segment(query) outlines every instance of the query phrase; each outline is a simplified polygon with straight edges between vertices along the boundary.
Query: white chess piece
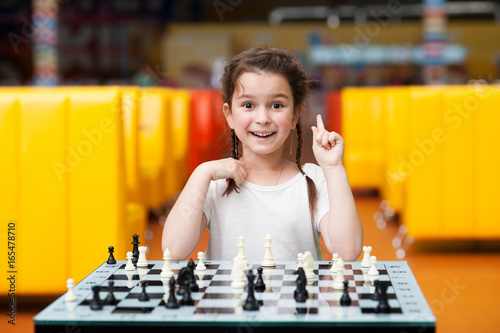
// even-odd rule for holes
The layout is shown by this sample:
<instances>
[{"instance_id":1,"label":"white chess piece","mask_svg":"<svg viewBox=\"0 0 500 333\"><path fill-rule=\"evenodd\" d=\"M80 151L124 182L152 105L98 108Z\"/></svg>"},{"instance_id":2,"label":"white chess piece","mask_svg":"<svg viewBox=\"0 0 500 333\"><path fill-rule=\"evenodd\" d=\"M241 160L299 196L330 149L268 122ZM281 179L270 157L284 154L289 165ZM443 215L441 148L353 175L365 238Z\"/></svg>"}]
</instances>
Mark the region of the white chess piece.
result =
<instances>
[{"instance_id":1,"label":"white chess piece","mask_svg":"<svg viewBox=\"0 0 500 333\"><path fill-rule=\"evenodd\" d=\"M127 281L127 286L130 290L131 289L134 287L134 283L133 279L134 273L129 271L127 273L126 271Z\"/></svg>"},{"instance_id":2,"label":"white chess piece","mask_svg":"<svg viewBox=\"0 0 500 333\"><path fill-rule=\"evenodd\" d=\"M368 275L372 276L376 276L379 275L379 272L376 267L376 263L377 259L376 256L371 256L370 259L370 266L371 264L369 271L368 270Z\"/></svg>"},{"instance_id":3,"label":"white chess piece","mask_svg":"<svg viewBox=\"0 0 500 333\"><path fill-rule=\"evenodd\" d=\"M313 269L313 264L314 264L312 255L310 251L305 251L302 257L303 267L307 280L313 280L316 276Z\"/></svg>"},{"instance_id":4,"label":"white chess piece","mask_svg":"<svg viewBox=\"0 0 500 333\"><path fill-rule=\"evenodd\" d=\"M344 277L344 271L345 267L344 262L342 259L343 258L339 258L337 262L337 273L335 277L335 279L333 283L333 288L339 290L343 290L344 286L343 287Z\"/></svg>"},{"instance_id":5,"label":"white chess piece","mask_svg":"<svg viewBox=\"0 0 500 333\"><path fill-rule=\"evenodd\" d=\"M261 266L266 267L274 267L276 266L276 262L274 260L272 256L271 249L271 243L273 239L269 233L267 233L265 239L265 253L263 261L261 262Z\"/></svg>"},{"instance_id":6,"label":"white chess piece","mask_svg":"<svg viewBox=\"0 0 500 333\"><path fill-rule=\"evenodd\" d=\"M127 257L126 257L128 260L126 265L125 268L126 271L131 271L135 270L135 266L133 264L132 259L133 257L133 253L131 252L127 252Z\"/></svg>"},{"instance_id":7,"label":"white chess piece","mask_svg":"<svg viewBox=\"0 0 500 333\"><path fill-rule=\"evenodd\" d=\"M301 267L303 267L303 263L302 259L303 253L300 253L297 255L297 259L298 263L296 269L297 270Z\"/></svg>"},{"instance_id":8,"label":"white chess piece","mask_svg":"<svg viewBox=\"0 0 500 333\"><path fill-rule=\"evenodd\" d=\"M64 298L65 302L75 302L77 299L77 297L73 289L74 287L74 280L70 278L68 279L67 280L67 286L68 290Z\"/></svg>"},{"instance_id":9,"label":"white chess piece","mask_svg":"<svg viewBox=\"0 0 500 333\"><path fill-rule=\"evenodd\" d=\"M173 276L174 276L174 274L170 263L171 259L172 259L170 250L167 247L164 252L163 258L164 260L164 264L161 271L160 276L163 278L169 278Z\"/></svg>"},{"instance_id":10,"label":"white chess piece","mask_svg":"<svg viewBox=\"0 0 500 333\"><path fill-rule=\"evenodd\" d=\"M142 267L146 268L148 267L148 263L146 257L147 246L139 246L138 248L139 252L139 256L137 264L137 267Z\"/></svg>"},{"instance_id":11,"label":"white chess piece","mask_svg":"<svg viewBox=\"0 0 500 333\"><path fill-rule=\"evenodd\" d=\"M332 261L333 261L332 265L330 269L331 273L336 273L337 271L337 264L339 257L338 253L334 253L332 256Z\"/></svg>"},{"instance_id":12,"label":"white chess piece","mask_svg":"<svg viewBox=\"0 0 500 333\"><path fill-rule=\"evenodd\" d=\"M238 241L239 239L238 246L239 250L238 251L238 256L245 265L248 265L249 263L246 256L244 248L245 245L244 240L245 242L245 237L243 236L238 237Z\"/></svg>"},{"instance_id":13,"label":"white chess piece","mask_svg":"<svg viewBox=\"0 0 500 333\"><path fill-rule=\"evenodd\" d=\"M364 255L361 263L361 267L366 267L366 268L370 267L370 254L372 250L372 247L370 246L363 246Z\"/></svg>"},{"instance_id":14,"label":"white chess piece","mask_svg":"<svg viewBox=\"0 0 500 333\"><path fill-rule=\"evenodd\" d=\"M203 261L204 257L204 253L202 252L198 252L198 261L199 261L195 269L195 270L199 271L203 271L207 269Z\"/></svg>"},{"instance_id":15,"label":"white chess piece","mask_svg":"<svg viewBox=\"0 0 500 333\"><path fill-rule=\"evenodd\" d=\"M245 280L245 270L246 266L244 262L239 257L235 257L233 263L233 267L231 273L232 280L231 287L234 288L240 289L241 288L245 288L246 285Z\"/></svg>"}]
</instances>

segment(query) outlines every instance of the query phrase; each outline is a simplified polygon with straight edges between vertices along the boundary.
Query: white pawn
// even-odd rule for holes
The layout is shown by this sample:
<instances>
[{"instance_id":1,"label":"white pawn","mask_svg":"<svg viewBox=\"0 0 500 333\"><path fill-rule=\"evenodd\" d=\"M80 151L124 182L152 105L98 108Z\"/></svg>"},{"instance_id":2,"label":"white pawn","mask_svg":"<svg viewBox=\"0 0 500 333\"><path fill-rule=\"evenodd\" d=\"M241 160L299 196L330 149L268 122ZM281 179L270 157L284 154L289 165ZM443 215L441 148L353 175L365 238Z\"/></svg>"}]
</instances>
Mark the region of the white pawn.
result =
<instances>
[{"instance_id":1,"label":"white pawn","mask_svg":"<svg viewBox=\"0 0 500 333\"><path fill-rule=\"evenodd\" d=\"M303 267L306 277L307 280L313 280L316 276L313 269L313 259L312 255L310 251L306 251L303 255L302 257Z\"/></svg>"},{"instance_id":2,"label":"white pawn","mask_svg":"<svg viewBox=\"0 0 500 333\"><path fill-rule=\"evenodd\" d=\"M129 271L133 270L131 271L135 270L135 266L134 266L132 261L133 255L133 253L131 252L127 252L127 256L126 258L128 259L127 263L125 267L125 270Z\"/></svg>"},{"instance_id":3,"label":"white pawn","mask_svg":"<svg viewBox=\"0 0 500 333\"><path fill-rule=\"evenodd\" d=\"M265 239L265 253L263 261L261 262L261 266L266 267L274 267L276 266L276 262L275 262L271 252L271 243L273 239L269 233L267 233Z\"/></svg>"},{"instance_id":4,"label":"white pawn","mask_svg":"<svg viewBox=\"0 0 500 333\"><path fill-rule=\"evenodd\" d=\"M244 262L239 257L235 257L233 263L233 265L231 273L232 280L231 287L234 288L238 289L245 288L246 285L245 280L245 270L246 266Z\"/></svg>"},{"instance_id":5,"label":"white pawn","mask_svg":"<svg viewBox=\"0 0 500 333\"><path fill-rule=\"evenodd\" d=\"M142 267L146 268L148 267L148 263L146 257L147 246L139 246L138 248L139 252L139 256L137 264L137 267Z\"/></svg>"},{"instance_id":6,"label":"white pawn","mask_svg":"<svg viewBox=\"0 0 500 333\"><path fill-rule=\"evenodd\" d=\"M341 259L343 258L339 258L337 262L337 273L335 277L335 279L333 283L333 288L339 290L343 290L344 286L343 287L344 277L344 267L345 269L344 261Z\"/></svg>"},{"instance_id":7,"label":"white pawn","mask_svg":"<svg viewBox=\"0 0 500 333\"><path fill-rule=\"evenodd\" d=\"M195 270L202 271L206 270L207 269L203 261L204 257L204 253L202 252L198 252L198 261L199 261L195 269Z\"/></svg>"},{"instance_id":8,"label":"white pawn","mask_svg":"<svg viewBox=\"0 0 500 333\"><path fill-rule=\"evenodd\" d=\"M376 263L377 259L376 256L371 256L370 259L370 264L371 264L370 268L368 272L368 275L375 276L379 275L379 272L376 267Z\"/></svg>"},{"instance_id":9,"label":"white pawn","mask_svg":"<svg viewBox=\"0 0 500 333\"><path fill-rule=\"evenodd\" d=\"M361 263L361 267L366 267L366 268L370 267L370 254L372 250L372 247L370 246L363 246L364 255Z\"/></svg>"},{"instance_id":10,"label":"white pawn","mask_svg":"<svg viewBox=\"0 0 500 333\"><path fill-rule=\"evenodd\" d=\"M65 302L75 302L77 299L77 297L73 289L74 287L74 280L70 278L68 279L67 280L67 286L68 290L64 298Z\"/></svg>"},{"instance_id":11,"label":"white pawn","mask_svg":"<svg viewBox=\"0 0 500 333\"><path fill-rule=\"evenodd\" d=\"M337 271L337 264L339 257L338 253L334 253L332 256L332 261L333 261L332 265L330 269L331 273L336 273Z\"/></svg>"},{"instance_id":12,"label":"white pawn","mask_svg":"<svg viewBox=\"0 0 500 333\"><path fill-rule=\"evenodd\" d=\"M297 255L297 259L298 263L296 269L297 270L301 267L303 267L303 263L302 259L303 253L300 253Z\"/></svg>"},{"instance_id":13,"label":"white pawn","mask_svg":"<svg viewBox=\"0 0 500 333\"><path fill-rule=\"evenodd\" d=\"M244 248L245 245L244 240L245 242L245 237L241 236L239 237L238 238L239 242L238 243L239 250L238 251L238 258L240 258L243 263L247 266L249 263L246 256Z\"/></svg>"},{"instance_id":14,"label":"white pawn","mask_svg":"<svg viewBox=\"0 0 500 333\"><path fill-rule=\"evenodd\" d=\"M169 278L173 276L174 276L174 274L172 268L170 264L171 258L172 260L171 253L167 247L164 252L163 258L164 260L164 264L161 271L160 276L163 278Z\"/></svg>"}]
</instances>

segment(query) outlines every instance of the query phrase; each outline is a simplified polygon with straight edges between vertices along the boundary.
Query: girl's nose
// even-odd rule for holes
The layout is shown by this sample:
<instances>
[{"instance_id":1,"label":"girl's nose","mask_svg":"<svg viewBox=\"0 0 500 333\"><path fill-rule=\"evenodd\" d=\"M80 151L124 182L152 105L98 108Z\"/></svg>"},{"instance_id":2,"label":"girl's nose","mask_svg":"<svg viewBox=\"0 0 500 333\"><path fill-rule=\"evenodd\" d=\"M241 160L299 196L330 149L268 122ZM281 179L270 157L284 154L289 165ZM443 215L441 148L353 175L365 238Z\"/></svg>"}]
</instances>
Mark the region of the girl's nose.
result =
<instances>
[{"instance_id":1,"label":"girl's nose","mask_svg":"<svg viewBox=\"0 0 500 333\"><path fill-rule=\"evenodd\" d=\"M269 111L266 107L259 107L256 111L256 120L254 120L258 123L268 124L271 120L270 116Z\"/></svg>"}]
</instances>

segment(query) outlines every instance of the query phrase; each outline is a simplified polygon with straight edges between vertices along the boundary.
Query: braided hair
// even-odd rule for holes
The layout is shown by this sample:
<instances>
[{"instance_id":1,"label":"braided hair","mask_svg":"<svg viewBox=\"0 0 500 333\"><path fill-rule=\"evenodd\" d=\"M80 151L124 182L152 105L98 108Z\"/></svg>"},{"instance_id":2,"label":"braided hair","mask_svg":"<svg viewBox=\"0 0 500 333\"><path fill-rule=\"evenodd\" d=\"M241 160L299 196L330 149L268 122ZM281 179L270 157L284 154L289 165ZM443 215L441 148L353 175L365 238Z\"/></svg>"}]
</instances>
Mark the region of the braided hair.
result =
<instances>
[{"instance_id":1,"label":"braided hair","mask_svg":"<svg viewBox=\"0 0 500 333\"><path fill-rule=\"evenodd\" d=\"M221 81L223 102L228 104L231 108L232 102L232 98L237 85L237 81L241 74L248 72L259 73L264 72L284 75L290 85L293 97L294 113L299 112L300 106L304 105L309 88L309 82L300 62L297 58L284 50L273 48L254 48L236 55L226 66ZM303 171L300 159L301 159L303 139L302 136L302 128L299 117L296 127L297 131L297 147L295 161L296 165L299 170L306 178L308 189L309 207L312 220L313 218L317 200L317 190L314 181ZM235 159L239 159L239 140L234 131L235 130L231 130L231 156ZM238 187L233 179L230 179L227 187L223 195L228 195L234 191L238 193Z\"/></svg>"}]
</instances>

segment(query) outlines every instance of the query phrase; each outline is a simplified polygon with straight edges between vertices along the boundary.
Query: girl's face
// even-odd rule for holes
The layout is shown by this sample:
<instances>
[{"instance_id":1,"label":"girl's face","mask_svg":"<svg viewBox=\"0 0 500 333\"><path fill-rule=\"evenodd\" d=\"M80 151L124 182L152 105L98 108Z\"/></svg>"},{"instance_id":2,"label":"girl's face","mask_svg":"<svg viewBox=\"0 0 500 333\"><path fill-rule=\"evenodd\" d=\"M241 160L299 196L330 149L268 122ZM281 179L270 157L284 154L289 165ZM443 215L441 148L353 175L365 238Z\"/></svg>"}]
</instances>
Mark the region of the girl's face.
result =
<instances>
[{"instance_id":1,"label":"girl's face","mask_svg":"<svg viewBox=\"0 0 500 333\"><path fill-rule=\"evenodd\" d=\"M226 102L223 107L228 124L235 132L242 144L244 152L251 152L261 155L271 154L282 150L283 145L290 133L295 128L300 111L294 116L293 98L291 88L285 77L279 74L265 72L261 73L245 72L238 77L236 88L232 97L232 103L231 108Z\"/></svg>"}]
</instances>

